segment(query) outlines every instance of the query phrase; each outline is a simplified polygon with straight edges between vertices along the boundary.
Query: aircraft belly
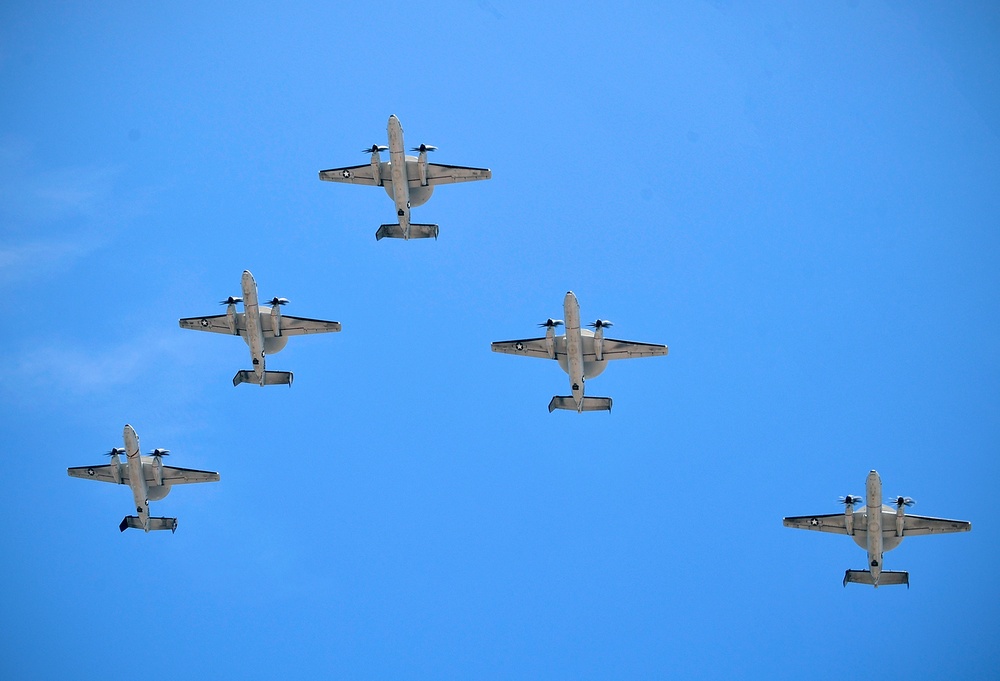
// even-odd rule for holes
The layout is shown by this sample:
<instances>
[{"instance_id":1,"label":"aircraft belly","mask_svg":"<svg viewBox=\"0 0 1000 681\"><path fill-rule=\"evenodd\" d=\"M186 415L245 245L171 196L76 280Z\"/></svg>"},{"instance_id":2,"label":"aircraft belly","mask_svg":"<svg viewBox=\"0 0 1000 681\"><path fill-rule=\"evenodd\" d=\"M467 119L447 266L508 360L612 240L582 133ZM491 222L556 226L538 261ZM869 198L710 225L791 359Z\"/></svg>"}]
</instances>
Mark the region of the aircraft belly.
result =
<instances>
[{"instance_id":1,"label":"aircraft belly","mask_svg":"<svg viewBox=\"0 0 1000 681\"><path fill-rule=\"evenodd\" d=\"M409 194L409 202L411 207L420 206L428 201L433 191L433 186L428 185L428 186L411 187Z\"/></svg>"},{"instance_id":2,"label":"aircraft belly","mask_svg":"<svg viewBox=\"0 0 1000 681\"><path fill-rule=\"evenodd\" d=\"M268 355L275 354L284 348L288 341L289 336L282 336L276 337L268 335L264 337L263 345L264 353Z\"/></svg>"},{"instance_id":3,"label":"aircraft belly","mask_svg":"<svg viewBox=\"0 0 1000 681\"><path fill-rule=\"evenodd\" d=\"M170 492L170 485L152 485L147 488L147 499L150 501L156 501L162 499Z\"/></svg>"},{"instance_id":4,"label":"aircraft belly","mask_svg":"<svg viewBox=\"0 0 1000 681\"><path fill-rule=\"evenodd\" d=\"M607 361L603 361L584 362L584 376L589 379L598 376L606 369Z\"/></svg>"}]
</instances>

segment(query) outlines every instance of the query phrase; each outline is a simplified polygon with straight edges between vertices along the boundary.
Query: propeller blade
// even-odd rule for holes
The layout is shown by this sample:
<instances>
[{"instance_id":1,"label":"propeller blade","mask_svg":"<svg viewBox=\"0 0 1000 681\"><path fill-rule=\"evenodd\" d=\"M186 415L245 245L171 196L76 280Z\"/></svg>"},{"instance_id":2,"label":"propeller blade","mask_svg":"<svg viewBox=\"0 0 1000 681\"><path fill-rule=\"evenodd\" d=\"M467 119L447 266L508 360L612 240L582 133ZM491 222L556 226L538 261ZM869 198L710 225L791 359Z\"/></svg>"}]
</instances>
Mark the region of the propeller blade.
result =
<instances>
[{"instance_id":1,"label":"propeller blade","mask_svg":"<svg viewBox=\"0 0 1000 681\"><path fill-rule=\"evenodd\" d=\"M907 506L907 507L911 506L915 504L915 500L909 497L898 496L895 501L897 507Z\"/></svg>"},{"instance_id":2,"label":"propeller blade","mask_svg":"<svg viewBox=\"0 0 1000 681\"><path fill-rule=\"evenodd\" d=\"M382 145L374 144L369 148L363 149L361 153L377 153L383 151L387 151L389 147Z\"/></svg>"},{"instance_id":3,"label":"propeller blade","mask_svg":"<svg viewBox=\"0 0 1000 681\"><path fill-rule=\"evenodd\" d=\"M601 320L599 319L594 322L587 324L591 328L597 329L604 328L608 328L613 326L613 322L606 320Z\"/></svg>"},{"instance_id":4,"label":"propeller blade","mask_svg":"<svg viewBox=\"0 0 1000 681\"><path fill-rule=\"evenodd\" d=\"M540 327L549 328L556 327L564 325L563 320L557 320L549 318L544 322L537 325Z\"/></svg>"},{"instance_id":5,"label":"propeller blade","mask_svg":"<svg viewBox=\"0 0 1000 681\"><path fill-rule=\"evenodd\" d=\"M242 302L242 297L230 296L226 300L220 301L220 305L231 305Z\"/></svg>"},{"instance_id":6,"label":"propeller blade","mask_svg":"<svg viewBox=\"0 0 1000 681\"><path fill-rule=\"evenodd\" d=\"M282 306L288 304L289 300L286 298L273 297L270 302L271 306Z\"/></svg>"},{"instance_id":7,"label":"propeller blade","mask_svg":"<svg viewBox=\"0 0 1000 681\"><path fill-rule=\"evenodd\" d=\"M165 449L161 449L157 448L149 452L149 456L165 456L169 454L169 450Z\"/></svg>"},{"instance_id":8,"label":"propeller blade","mask_svg":"<svg viewBox=\"0 0 1000 681\"><path fill-rule=\"evenodd\" d=\"M843 504L852 506L859 503L863 503L863 498L859 496L853 495L846 495L838 498L838 501Z\"/></svg>"},{"instance_id":9,"label":"propeller blade","mask_svg":"<svg viewBox=\"0 0 1000 681\"><path fill-rule=\"evenodd\" d=\"M423 153L424 152L432 152L437 150L437 147L431 145L421 144L417 147L411 148L411 151L419 152Z\"/></svg>"},{"instance_id":10,"label":"propeller blade","mask_svg":"<svg viewBox=\"0 0 1000 681\"><path fill-rule=\"evenodd\" d=\"M111 456L125 454L126 450L123 448L113 448L106 454L110 457Z\"/></svg>"}]
</instances>

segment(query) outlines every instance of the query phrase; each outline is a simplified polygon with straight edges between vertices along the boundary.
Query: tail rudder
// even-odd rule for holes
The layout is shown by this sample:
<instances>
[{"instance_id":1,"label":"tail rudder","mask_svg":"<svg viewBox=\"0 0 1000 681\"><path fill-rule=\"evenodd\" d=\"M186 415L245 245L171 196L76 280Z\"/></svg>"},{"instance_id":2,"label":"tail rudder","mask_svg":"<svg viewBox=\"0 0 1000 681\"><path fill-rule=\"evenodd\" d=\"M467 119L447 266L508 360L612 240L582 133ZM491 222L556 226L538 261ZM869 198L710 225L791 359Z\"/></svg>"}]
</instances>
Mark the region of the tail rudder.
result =
<instances>
[{"instance_id":1,"label":"tail rudder","mask_svg":"<svg viewBox=\"0 0 1000 681\"><path fill-rule=\"evenodd\" d=\"M138 516L125 516L119 526L120 532L124 532L127 529L140 529L145 531L168 530L175 532L177 525L177 519L165 517L149 517L145 526Z\"/></svg>"},{"instance_id":2,"label":"tail rudder","mask_svg":"<svg viewBox=\"0 0 1000 681\"><path fill-rule=\"evenodd\" d=\"M269 385L286 385L291 386L293 379L293 372L271 371L265 371L262 376L263 382L256 373L250 370L242 370L237 372L233 379L233 383L234 387L242 383L248 383L257 384L262 386Z\"/></svg>"},{"instance_id":3,"label":"tail rudder","mask_svg":"<svg viewBox=\"0 0 1000 681\"><path fill-rule=\"evenodd\" d=\"M583 397L579 405L573 396L554 396L549 403L548 409L550 413L557 409L581 412L588 411L606 411L610 412L612 407L612 398L608 397Z\"/></svg>"},{"instance_id":4,"label":"tail rudder","mask_svg":"<svg viewBox=\"0 0 1000 681\"><path fill-rule=\"evenodd\" d=\"M908 579L908 572L904 571L881 571L877 582L869 570L854 570L848 569L845 574L843 584L846 588L846 583L857 583L871 585L875 587L886 585L894 585L905 584L908 589L909 584Z\"/></svg>"},{"instance_id":5,"label":"tail rudder","mask_svg":"<svg viewBox=\"0 0 1000 681\"><path fill-rule=\"evenodd\" d=\"M410 223L408 232L399 224L382 224L376 233L376 241L385 238L416 239L432 237L437 240L439 229L437 224L430 224Z\"/></svg>"}]
</instances>

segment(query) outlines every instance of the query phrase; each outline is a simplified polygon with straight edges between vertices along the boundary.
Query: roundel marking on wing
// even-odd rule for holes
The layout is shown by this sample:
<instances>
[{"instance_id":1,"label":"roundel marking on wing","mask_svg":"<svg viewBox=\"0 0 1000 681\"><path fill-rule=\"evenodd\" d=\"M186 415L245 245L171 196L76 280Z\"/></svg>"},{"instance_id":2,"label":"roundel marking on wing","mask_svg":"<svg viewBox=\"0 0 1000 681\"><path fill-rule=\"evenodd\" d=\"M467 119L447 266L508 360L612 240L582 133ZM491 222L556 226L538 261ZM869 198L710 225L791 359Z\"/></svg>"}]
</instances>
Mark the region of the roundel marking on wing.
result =
<instances>
[{"instance_id":1,"label":"roundel marking on wing","mask_svg":"<svg viewBox=\"0 0 1000 681\"><path fill-rule=\"evenodd\" d=\"M350 178L352 175L352 171L346 169L342 171L342 176L345 178Z\"/></svg>"},{"instance_id":2,"label":"roundel marking on wing","mask_svg":"<svg viewBox=\"0 0 1000 681\"><path fill-rule=\"evenodd\" d=\"M811 526L815 527L820 525L821 523L819 519L817 518L811 518L809 522Z\"/></svg>"},{"instance_id":3,"label":"roundel marking on wing","mask_svg":"<svg viewBox=\"0 0 1000 681\"><path fill-rule=\"evenodd\" d=\"M88 468L87 472L89 476L94 476L95 474L95 472L93 468Z\"/></svg>"},{"instance_id":4,"label":"roundel marking on wing","mask_svg":"<svg viewBox=\"0 0 1000 681\"><path fill-rule=\"evenodd\" d=\"M200 323L202 327L208 327L210 324L208 320L204 318L200 320Z\"/></svg>"},{"instance_id":5,"label":"roundel marking on wing","mask_svg":"<svg viewBox=\"0 0 1000 681\"><path fill-rule=\"evenodd\" d=\"M515 344L515 346L516 350L521 351L524 349L523 343L519 342Z\"/></svg>"}]
</instances>

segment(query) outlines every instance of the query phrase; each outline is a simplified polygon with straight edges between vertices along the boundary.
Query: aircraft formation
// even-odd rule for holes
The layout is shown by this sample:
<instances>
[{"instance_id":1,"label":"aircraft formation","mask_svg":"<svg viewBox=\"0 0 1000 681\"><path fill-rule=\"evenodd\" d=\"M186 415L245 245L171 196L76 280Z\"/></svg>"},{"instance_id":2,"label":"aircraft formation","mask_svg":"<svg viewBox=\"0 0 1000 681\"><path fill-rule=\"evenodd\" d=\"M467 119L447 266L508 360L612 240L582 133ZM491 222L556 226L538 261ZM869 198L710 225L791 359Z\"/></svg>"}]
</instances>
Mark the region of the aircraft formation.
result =
<instances>
[{"instance_id":1,"label":"aircraft formation","mask_svg":"<svg viewBox=\"0 0 1000 681\"><path fill-rule=\"evenodd\" d=\"M491 169L428 163L428 154L437 148L423 143L411 149L417 156L407 155L400 120L391 114L387 125L388 146L375 144L363 151L371 154L370 163L319 171L319 180L382 187L393 201L397 222L380 224L375 239L396 238L404 240L439 237L438 224L411 222L410 210L427 202L437 185L492 179ZM569 290L563 300L564 320L550 318L538 325L546 330L544 337L492 342L493 352L556 360L569 379L570 396L552 396L547 410L612 411L612 397L585 396L585 380L601 375L610 360L668 355L667 345L613 339L604 335L613 322L599 318L583 326L578 298ZM883 570L883 553L898 546L905 536L971 531L970 522L909 515L904 510L914 503L909 497L898 496L891 505L883 503L880 474L872 470L867 477L865 497L847 495L841 498L845 513L787 517L782 522L787 527L850 535L868 553L866 570L847 570L843 582L873 585L909 584L908 572ZM291 336L342 331L340 322L283 315L280 309L290 301L276 296L264 304L259 301L256 280L246 269L241 276L241 294L221 301L226 313L179 319L180 328L240 336L250 350L251 368L238 370L232 381L234 387L247 382L261 386L293 384L293 372L266 370L266 357L283 349ZM124 448L111 448L109 464L67 468L68 476L130 486L136 515L126 515L119 525L120 532L131 529L176 531L177 518L150 516L149 502L164 499L173 485L220 481L219 473L162 465L168 450L158 448L142 456L136 431L126 423L123 434ZM382 161L381 153L389 151L389 161ZM556 335L557 327L565 327L563 335ZM855 513L855 506L864 502L864 506Z\"/></svg>"}]
</instances>

